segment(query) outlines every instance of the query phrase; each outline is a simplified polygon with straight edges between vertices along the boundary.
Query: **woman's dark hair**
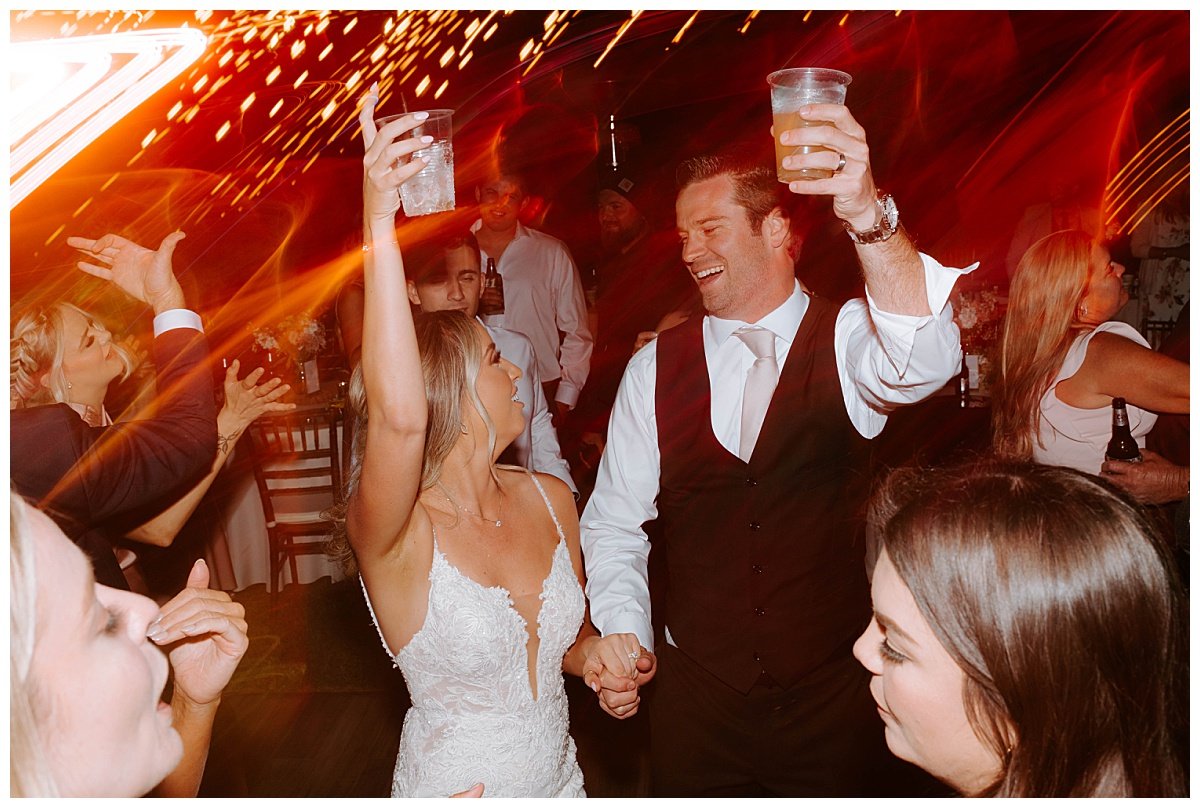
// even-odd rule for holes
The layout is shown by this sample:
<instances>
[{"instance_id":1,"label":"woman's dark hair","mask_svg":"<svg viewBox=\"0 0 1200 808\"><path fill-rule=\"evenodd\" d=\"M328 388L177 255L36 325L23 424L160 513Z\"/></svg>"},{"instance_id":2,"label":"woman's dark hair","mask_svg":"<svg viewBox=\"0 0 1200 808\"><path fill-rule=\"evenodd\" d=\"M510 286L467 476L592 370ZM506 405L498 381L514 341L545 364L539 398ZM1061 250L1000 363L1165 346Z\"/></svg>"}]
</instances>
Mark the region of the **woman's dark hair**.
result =
<instances>
[{"instance_id":1,"label":"woman's dark hair","mask_svg":"<svg viewBox=\"0 0 1200 808\"><path fill-rule=\"evenodd\" d=\"M1107 796L1182 796L1186 790L1184 774L1172 747L1170 725L1177 713L1174 702L1181 655L1184 608L1172 560L1135 503L1100 479L1070 469L1010 461L988 461L946 470L903 470L893 474L871 502L872 560L885 551L936 636L965 673L963 701L975 735L1003 761L1001 777L979 796L1028 797Z\"/></svg>"}]
</instances>

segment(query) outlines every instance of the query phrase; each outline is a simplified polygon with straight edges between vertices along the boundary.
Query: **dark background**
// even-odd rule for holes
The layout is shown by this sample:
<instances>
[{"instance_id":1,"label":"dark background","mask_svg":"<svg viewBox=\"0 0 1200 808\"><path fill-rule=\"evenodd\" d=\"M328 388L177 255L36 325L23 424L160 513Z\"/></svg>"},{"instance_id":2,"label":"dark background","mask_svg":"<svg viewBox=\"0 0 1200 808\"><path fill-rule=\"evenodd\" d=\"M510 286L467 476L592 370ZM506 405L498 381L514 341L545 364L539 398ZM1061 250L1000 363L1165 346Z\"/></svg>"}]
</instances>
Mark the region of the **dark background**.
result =
<instances>
[{"instance_id":1,"label":"dark background","mask_svg":"<svg viewBox=\"0 0 1200 808\"><path fill-rule=\"evenodd\" d=\"M867 131L877 183L896 197L904 223L922 248L947 263L984 262L964 285L1006 285L1003 260L1021 212L1063 186L1094 207L1104 205L1106 184L1156 133L1188 108L1189 20L1187 12L738 11L644 11L621 34L614 48L593 66L632 16L628 11L401 12L265 12L11 12L12 40L190 25L211 37L205 56L85 149L10 212L11 293L14 307L67 294L139 329L138 312L75 270L66 236L117 232L152 247L175 227L188 233L176 254L176 268L223 354L246 337L246 325L303 309L322 311L357 261L361 145L354 116L361 92L383 71L381 113L436 106L454 108L458 204L473 202L472 181L489 159L499 159L527 173L540 200L533 223L567 241L585 272L596 254L595 183L616 142L619 161L658 186L657 222L672 224L673 166L683 156L748 139L770 160L768 73L783 66L832 66L853 74L847 104ZM816 206L798 274L816 291L837 299L855 294L859 284L849 244L824 203ZM484 20L461 67L466 33L475 20ZM214 136L226 121L232 128L219 142Z\"/></svg>"}]
</instances>

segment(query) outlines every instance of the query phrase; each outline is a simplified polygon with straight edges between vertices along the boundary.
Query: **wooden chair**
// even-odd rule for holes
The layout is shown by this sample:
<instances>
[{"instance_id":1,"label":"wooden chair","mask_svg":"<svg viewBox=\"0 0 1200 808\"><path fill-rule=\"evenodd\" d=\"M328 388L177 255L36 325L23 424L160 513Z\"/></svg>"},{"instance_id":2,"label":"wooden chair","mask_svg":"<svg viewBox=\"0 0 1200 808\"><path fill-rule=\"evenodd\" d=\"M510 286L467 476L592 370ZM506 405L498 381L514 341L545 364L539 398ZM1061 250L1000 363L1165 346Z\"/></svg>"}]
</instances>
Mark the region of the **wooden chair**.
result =
<instances>
[{"instance_id":1,"label":"wooden chair","mask_svg":"<svg viewBox=\"0 0 1200 808\"><path fill-rule=\"evenodd\" d=\"M1149 343L1151 349L1157 351L1165 337L1171 332L1175 325L1174 321L1170 320L1146 320L1144 324L1143 333Z\"/></svg>"},{"instance_id":2,"label":"wooden chair","mask_svg":"<svg viewBox=\"0 0 1200 808\"><path fill-rule=\"evenodd\" d=\"M274 596L283 587L282 575L286 559L294 583L299 581L296 556L324 553L326 541L333 531L334 523L324 515L341 491L340 453L338 449L338 426L342 416L337 408L258 418L250 427L253 469L261 500L268 533L270 574L268 589Z\"/></svg>"}]
</instances>

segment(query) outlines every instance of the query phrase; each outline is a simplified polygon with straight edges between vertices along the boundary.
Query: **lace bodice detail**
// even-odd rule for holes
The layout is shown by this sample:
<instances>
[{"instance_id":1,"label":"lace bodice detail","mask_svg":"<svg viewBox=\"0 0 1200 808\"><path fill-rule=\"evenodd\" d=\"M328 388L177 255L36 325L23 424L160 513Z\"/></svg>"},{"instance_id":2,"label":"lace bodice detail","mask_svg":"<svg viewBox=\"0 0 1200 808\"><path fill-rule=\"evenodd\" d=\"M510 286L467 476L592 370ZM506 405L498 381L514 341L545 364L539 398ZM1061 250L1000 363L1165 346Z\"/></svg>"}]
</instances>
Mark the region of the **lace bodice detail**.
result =
<instances>
[{"instance_id":1,"label":"lace bodice detail","mask_svg":"<svg viewBox=\"0 0 1200 808\"><path fill-rule=\"evenodd\" d=\"M563 684L562 659L576 637L584 615L584 595L573 570L565 537L547 497L533 477L556 525L559 539L540 592L537 625L530 627L516 608L508 590L500 586L485 587L453 567L438 546L436 526L427 611L422 627L402 650L394 653L383 643L404 675L413 702L404 726L393 782L393 796L448 796L483 781L486 796L583 796L581 775L575 761L575 746L567 731L567 701ZM536 694L532 690L527 646L530 630L537 631Z\"/></svg>"}]
</instances>

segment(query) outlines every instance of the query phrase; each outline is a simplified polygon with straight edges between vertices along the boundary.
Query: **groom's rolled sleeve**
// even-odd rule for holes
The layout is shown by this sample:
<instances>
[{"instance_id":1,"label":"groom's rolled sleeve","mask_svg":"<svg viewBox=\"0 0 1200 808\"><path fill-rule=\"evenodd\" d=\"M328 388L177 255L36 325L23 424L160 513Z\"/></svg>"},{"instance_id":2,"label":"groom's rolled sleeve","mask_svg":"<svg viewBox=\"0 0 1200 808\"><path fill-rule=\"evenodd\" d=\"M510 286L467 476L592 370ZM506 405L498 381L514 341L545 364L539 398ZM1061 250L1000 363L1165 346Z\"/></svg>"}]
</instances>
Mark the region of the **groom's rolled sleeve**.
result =
<instances>
[{"instance_id":1,"label":"groom's rolled sleeve","mask_svg":"<svg viewBox=\"0 0 1200 808\"><path fill-rule=\"evenodd\" d=\"M962 269L946 267L927 255L922 254L927 300L931 314L920 316L897 314L879 309L871 298L850 300L840 311L835 329L835 353L845 405L855 427L864 437L873 438L883 430L889 412L899 406L920 401L940 389L958 370L960 351L959 333L948 298L958 278L974 270L978 264Z\"/></svg>"}]
</instances>

